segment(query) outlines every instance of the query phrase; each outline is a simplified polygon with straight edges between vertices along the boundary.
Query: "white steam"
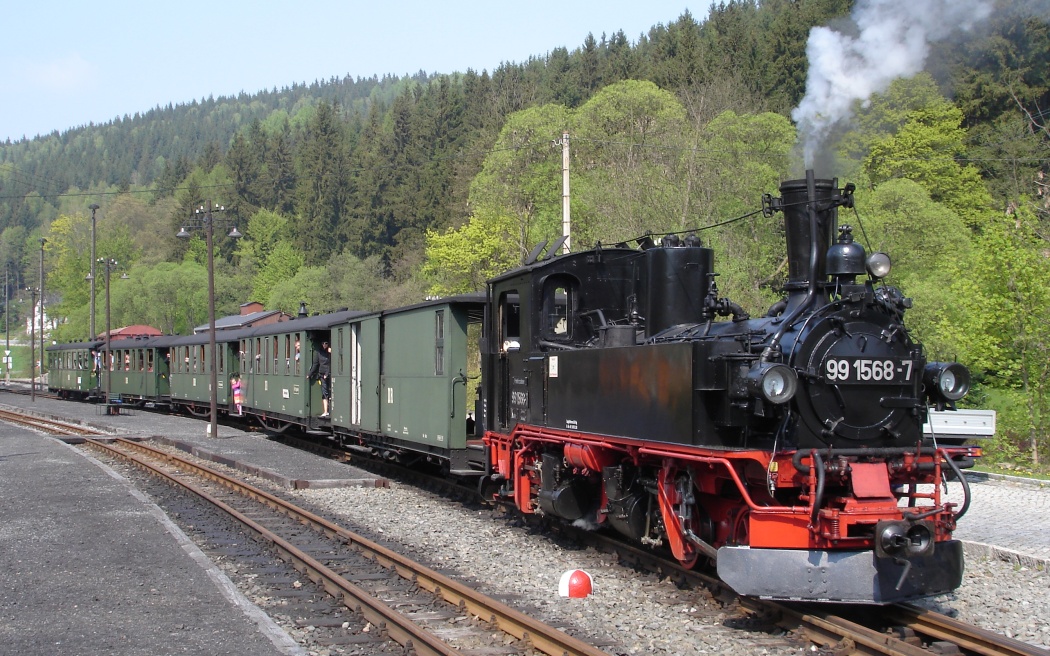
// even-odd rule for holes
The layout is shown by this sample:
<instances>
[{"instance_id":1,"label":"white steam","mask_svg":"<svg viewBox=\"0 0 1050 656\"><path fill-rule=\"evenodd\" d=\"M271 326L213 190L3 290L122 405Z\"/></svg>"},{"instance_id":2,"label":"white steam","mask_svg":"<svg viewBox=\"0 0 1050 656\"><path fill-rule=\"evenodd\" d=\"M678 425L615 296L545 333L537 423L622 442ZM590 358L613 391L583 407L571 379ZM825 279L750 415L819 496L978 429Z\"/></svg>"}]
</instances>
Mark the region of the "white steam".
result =
<instances>
[{"instance_id":1,"label":"white steam","mask_svg":"<svg viewBox=\"0 0 1050 656\"><path fill-rule=\"evenodd\" d=\"M853 34L846 34L827 27L816 27L811 30L807 45L809 67L805 96L791 115L798 127L806 165L809 169L833 127L849 119L854 102L866 100L874 93L884 91L894 79L910 77L923 70L929 51L930 44L947 38L958 31L966 31L990 15L993 7L993 0L859 0L852 13Z\"/></svg>"}]
</instances>

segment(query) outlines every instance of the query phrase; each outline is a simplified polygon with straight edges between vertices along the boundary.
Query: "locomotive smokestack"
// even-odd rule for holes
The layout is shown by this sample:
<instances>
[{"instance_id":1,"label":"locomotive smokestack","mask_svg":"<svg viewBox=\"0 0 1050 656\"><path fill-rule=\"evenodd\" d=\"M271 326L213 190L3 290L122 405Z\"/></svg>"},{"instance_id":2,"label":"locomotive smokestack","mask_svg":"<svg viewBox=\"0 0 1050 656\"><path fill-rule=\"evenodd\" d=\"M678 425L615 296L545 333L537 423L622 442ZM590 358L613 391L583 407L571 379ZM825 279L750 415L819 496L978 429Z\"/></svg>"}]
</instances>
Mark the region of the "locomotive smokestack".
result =
<instances>
[{"instance_id":1,"label":"locomotive smokestack","mask_svg":"<svg viewBox=\"0 0 1050 656\"><path fill-rule=\"evenodd\" d=\"M784 213L788 264L788 280L784 289L791 294L801 291L808 291L812 282L822 286L826 265L826 252L833 241L837 225L837 180L814 179L813 170L808 170L806 179L785 181L780 185L781 208Z\"/></svg>"},{"instance_id":2,"label":"locomotive smokestack","mask_svg":"<svg viewBox=\"0 0 1050 656\"><path fill-rule=\"evenodd\" d=\"M780 186L781 198L767 198L764 210L769 213L779 210L784 212L789 271L785 289L788 293L787 306L783 311L785 318L762 354L762 362L772 362L779 358L780 342L784 334L801 314L816 302L818 295L825 294L827 252L837 227L837 207L853 205L853 186L849 185L841 192L837 188L837 180L815 179L813 170L807 170L806 179L785 181Z\"/></svg>"}]
</instances>

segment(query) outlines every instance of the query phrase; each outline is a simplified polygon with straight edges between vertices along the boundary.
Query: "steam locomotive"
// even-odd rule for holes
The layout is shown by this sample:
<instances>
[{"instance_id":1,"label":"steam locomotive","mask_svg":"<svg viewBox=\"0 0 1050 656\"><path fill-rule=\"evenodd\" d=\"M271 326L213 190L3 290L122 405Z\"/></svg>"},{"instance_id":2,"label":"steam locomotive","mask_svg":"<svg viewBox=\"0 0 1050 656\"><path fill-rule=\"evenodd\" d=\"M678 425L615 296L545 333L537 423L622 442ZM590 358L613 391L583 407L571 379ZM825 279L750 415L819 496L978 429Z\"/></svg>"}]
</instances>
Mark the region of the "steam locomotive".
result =
<instances>
[{"instance_id":1,"label":"steam locomotive","mask_svg":"<svg viewBox=\"0 0 1050 656\"><path fill-rule=\"evenodd\" d=\"M758 319L717 292L713 252L692 235L557 255L560 244L534 250L524 266L490 280L486 291L377 312L340 311L251 328L217 331L212 352L209 333L50 346L49 387L65 396L168 406L204 416L212 390L221 411L255 418L270 432L297 427L355 450L403 461L438 463L449 474L474 478L484 496L513 502L521 511L613 530L640 544L665 549L687 567L709 558L724 581L739 593L772 598L883 604L952 590L960 584L964 557L951 533L970 502L962 467L971 466L980 449L924 439L922 428L930 408L952 408L969 388L969 373L958 363L929 362L902 322L911 300L879 281L890 271L885 254L867 254L846 225L838 226L837 208L853 206L853 188L808 175L782 184L779 198L764 197L763 211L784 213L788 266L784 298ZM325 345L331 346L331 400L327 407L308 365ZM469 363L480 359L481 375L472 415L466 414ZM939 484L953 478L963 486L962 505L950 503ZM102 371L88 369L101 353Z\"/></svg>"},{"instance_id":2,"label":"steam locomotive","mask_svg":"<svg viewBox=\"0 0 1050 656\"><path fill-rule=\"evenodd\" d=\"M847 225L838 226L837 207L853 207L853 186L815 178L811 170L805 179L783 182L780 198L765 197L763 211L784 213L789 270L784 299L758 319L716 292L712 251L693 236L630 247L599 248L541 261L490 281L487 339L483 353L485 441L497 496L512 499L521 511L607 526L640 543L665 546L687 567L704 557L715 561L720 577L739 593L772 598L883 604L952 590L960 584L963 568L962 546L950 536L970 499L960 467L971 466L980 449L937 445L922 437L928 409L951 407L969 390L969 372L958 363L929 362L902 322L910 301L896 288L877 284L890 270L885 254L867 255ZM940 481L957 478L965 489L960 508L942 498Z\"/></svg>"}]
</instances>

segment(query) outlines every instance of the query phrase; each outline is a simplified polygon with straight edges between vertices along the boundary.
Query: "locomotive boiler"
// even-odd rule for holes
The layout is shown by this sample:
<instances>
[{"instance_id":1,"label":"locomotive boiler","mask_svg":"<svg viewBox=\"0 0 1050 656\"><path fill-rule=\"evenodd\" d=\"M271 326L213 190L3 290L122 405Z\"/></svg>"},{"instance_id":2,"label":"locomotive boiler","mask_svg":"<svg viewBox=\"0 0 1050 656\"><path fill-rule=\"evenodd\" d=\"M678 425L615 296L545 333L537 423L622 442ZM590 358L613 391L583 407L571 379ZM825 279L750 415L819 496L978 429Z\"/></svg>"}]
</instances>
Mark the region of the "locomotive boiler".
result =
<instances>
[{"instance_id":1,"label":"locomotive boiler","mask_svg":"<svg viewBox=\"0 0 1050 656\"><path fill-rule=\"evenodd\" d=\"M624 244L540 259L490 281L482 347L481 417L492 495L512 500L521 511L610 528L641 544L667 549L686 566L711 559L723 580L740 593L779 599L883 603L947 592L960 585L963 568L962 545L950 537L970 498L961 470L980 454L978 448L940 445L923 436L922 427L930 408L951 408L969 389L969 372L957 363L930 362L903 322L911 300L884 282L890 260L880 252L869 256L846 225L838 225L838 207L853 207L853 188L809 173L805 179L783 182L779 198L765 197L763 211L784 215L788 269L783 299L758 318L718 293L713 252L692 235L629 247ZM964 488L962 504L950 503L940 484L952 478Z\"/></svg>"}]
</instances>

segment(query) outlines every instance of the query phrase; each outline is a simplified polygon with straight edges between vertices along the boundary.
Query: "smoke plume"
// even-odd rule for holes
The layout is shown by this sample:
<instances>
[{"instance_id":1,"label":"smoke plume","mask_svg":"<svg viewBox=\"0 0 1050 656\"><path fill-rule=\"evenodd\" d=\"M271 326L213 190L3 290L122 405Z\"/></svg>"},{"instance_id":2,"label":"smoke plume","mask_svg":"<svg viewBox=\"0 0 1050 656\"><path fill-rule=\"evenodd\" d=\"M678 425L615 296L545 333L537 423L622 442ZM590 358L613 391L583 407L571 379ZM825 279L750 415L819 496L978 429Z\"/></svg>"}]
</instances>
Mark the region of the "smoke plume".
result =
<instances>
[{"instance_id":1,"label":"smoke plume","mask_svg":"<svg viewBox=\"0 0 1050 656\"><path fill-rule=\"evenodd\" d=\"M805 96L791 115L797 124L806 167L811 168L833 128L849 120L854 102L867 100L872 94L886 90L893 79L910 77L923 70L931 44L945 39L960 31L969 31L974 25L990 16L993 6L992 0L858 0L851 15L852 26L848 34L828 27L816 27L811 30L807 44L808 70Z\"/></svg>"}]
</instances>

